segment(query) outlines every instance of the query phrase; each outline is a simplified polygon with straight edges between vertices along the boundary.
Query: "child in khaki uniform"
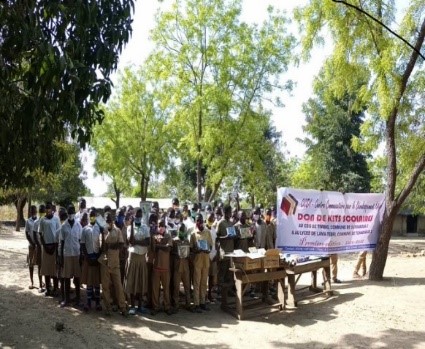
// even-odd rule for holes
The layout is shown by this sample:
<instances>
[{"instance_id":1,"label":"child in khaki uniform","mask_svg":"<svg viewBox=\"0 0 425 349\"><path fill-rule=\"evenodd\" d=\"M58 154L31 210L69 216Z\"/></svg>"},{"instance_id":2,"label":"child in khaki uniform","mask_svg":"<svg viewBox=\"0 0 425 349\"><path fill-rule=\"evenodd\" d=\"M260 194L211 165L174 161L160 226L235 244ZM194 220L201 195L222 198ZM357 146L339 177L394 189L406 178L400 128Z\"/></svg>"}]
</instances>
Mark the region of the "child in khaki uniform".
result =
<instances>
[{"instance_id":1,"label":"child in khaki uniform","mask_svg":"<svg viewBox=\"0 0 425 349\"><path fill-rule=\"evenodd\" d=\"M81 283L86 284L86 289L87 301L84 310L88 311L91 307L92 300L94 300L96 305L96 310L100 311L102 308L100 304L100 264L97 262L100 254L100 243L101 229L99 225L96 221L96 215L97 213L95 209L90 209L90 223L82 229L81 248L84 259L83 263Z\"/></svg>"},{"instance_id":2,"label":"child in khaki uniform","mask_svg":"<svg viewBox=\"0 0 425 349\"><path fill-rule=\"evenodd\" d=\"M110 290L110 284L113 284L116 295L118 301L118 305L123 316L127 316L125 298L121 281L120 270L119 251L122 247L124 242L120 231L115 226L113 222L112 215L109 213L105 216L107 225L102 232L102 254L99 261L101 264L101 278L103 299L106 315L110 315L111 305L113 301Z\"/></svg>"},{"instance_id":3,"label":"child in khaki uniform","mask_svg":"<svg viewBox=\"0 0 425 349\"><path fill-rule=\"evenodd\" d=\"M188 233L184 224L179 222L178 225L178 234L173 240L172 257L174 260L173 266L174 268L173 272L174 280L173 294L172 295L176 311L179 307L179 298L180 284L182 281L184 287L185 295L185 305L188 310L190 306L190 271L189 266L190 246L190 242L188 237ZM179 215L175 216L179 218Z\"/></svg>"},{"instance_id":4,"label":"child in khaki uniform","mask_svg":"<svg viewBox=\"0 0 425 349\"><path fill-rule=\"evenodd\" d=\"M35 263L38 267L39 289L42 289L42 279L40 273L40 263L38 263L37 244L38 244L37 240L37 236L34 232L34 225L37 220L37 206L32 205L30 209L30 216L29 216L25 226L25 233L29 244L28 249L29 249L28 258L29 272L31 284L28 289L33 289L34 287L33 275Z\"/></svg>"},{"instance_id":5,"label":"child in khaki uniform","mask_svg":"<svg viewBox=\"0 0 425 349\"><path fill-rule=\"evenodd\" d=\"M191 250L195 254L194 263L194 275L193 279L194 283L194 304L195 306L194 311L199 313L203 310L210 310L205 303L207 289L208 271L209 273L210 261L209 254L212 248L213 243L210 231L204 227L203 218L201 214L197 214L195 220L196 222L196 226L191 236L190 240Z\"/></svg>"},{"instance_id":6,"label":"child in khaki uniform","mask_svg":"<svg viewBox=\"0 0 425 349\"><path fill-rule=\"evenodd\" d=\"M154 315L159 311L160 306L159 302L161 285L163 290L163 295L164 309L168 315L172 314L170 303L169 285L170 281L170 253L172 245L172 239L170 235L166 234L165 221L160 221L157 232L152 236L152 245L154 253L154 260L152 280L152 308L151 314Z\"/></svg>"}]
</instances>

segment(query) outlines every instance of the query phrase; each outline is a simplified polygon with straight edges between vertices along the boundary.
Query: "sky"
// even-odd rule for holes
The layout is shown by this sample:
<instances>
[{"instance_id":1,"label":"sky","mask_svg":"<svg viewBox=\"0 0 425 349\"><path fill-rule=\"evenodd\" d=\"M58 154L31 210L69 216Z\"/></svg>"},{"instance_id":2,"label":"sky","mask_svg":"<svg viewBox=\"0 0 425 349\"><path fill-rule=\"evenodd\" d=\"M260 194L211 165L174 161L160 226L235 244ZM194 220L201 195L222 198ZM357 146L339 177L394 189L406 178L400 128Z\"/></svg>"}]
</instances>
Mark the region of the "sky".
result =
<instances>
[{"instance_id":1,"label":"sky","mask_svg":"<svg viewBox=\"0 0 425 349\"><path fill-rule=\"evenodd\" d=\"M283 150L289 152L291 156L302 157L305 151L304 146L295 139L303 137L302 127L305 123L301 105L312 95L312 83L314 76L318 73L326 55L326 48L313 50L312 59L309 63L301 64L297 67L291 66L288 71L282 78L286 80L291 79L296 83L291 95L285 94L281 98L286 107L280 108L269 107L272 111L272 118L277 130L282 132L282 140L286 145ZM153 47L149 39L149 33L155 26L154 16L159 6L167 6L167 0L162 3L157 0L136 1L132 37L120 56L118 71L131 64L141 65ZM242 21L261 23L266 17L269 4L278 9L285 10L290 18L293 9L297 6L305 5L308 0L243 0ZM85 183L95 196L99 196L106 192L107 185L107 179L94 175L93 162L93 155L84 151L82 158L87 177ZM295 25L291 29L297 34ZM117 74L111 77L115 82Z\"/></svg>"}]
</instances>

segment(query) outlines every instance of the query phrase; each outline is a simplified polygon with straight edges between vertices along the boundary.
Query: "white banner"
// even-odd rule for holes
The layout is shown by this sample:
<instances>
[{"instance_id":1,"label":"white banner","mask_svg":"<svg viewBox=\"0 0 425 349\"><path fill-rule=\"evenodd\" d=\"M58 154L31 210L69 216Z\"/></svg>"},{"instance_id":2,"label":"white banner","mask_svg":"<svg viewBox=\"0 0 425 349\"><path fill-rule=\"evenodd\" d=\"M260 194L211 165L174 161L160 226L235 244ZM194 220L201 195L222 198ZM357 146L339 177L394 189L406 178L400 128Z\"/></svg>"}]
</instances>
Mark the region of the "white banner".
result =
<instances>
[{"instance_id":1,"label":"white banner","mask_svg":"<svg viewBox=\"0 0 425 349\"><path fill-rule=\"evenodd\" d=\"M277 194L277 247L288 253L323 255L369 250L375 249L385 208L384 201L384 194L364 194L348 193L344 194L336 192L287 188L279 188Z\"/></svg>"}]
</instances>

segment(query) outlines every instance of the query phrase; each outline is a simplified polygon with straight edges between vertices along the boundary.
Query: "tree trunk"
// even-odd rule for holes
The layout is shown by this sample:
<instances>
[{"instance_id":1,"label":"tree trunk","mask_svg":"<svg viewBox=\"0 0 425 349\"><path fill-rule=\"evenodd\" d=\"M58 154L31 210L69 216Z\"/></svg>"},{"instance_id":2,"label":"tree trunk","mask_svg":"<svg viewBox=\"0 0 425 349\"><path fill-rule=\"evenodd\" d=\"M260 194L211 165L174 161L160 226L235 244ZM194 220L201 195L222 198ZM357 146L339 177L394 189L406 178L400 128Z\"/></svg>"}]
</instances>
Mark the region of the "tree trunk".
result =
<instances>
[{"instance_id":1,"label":"tree trunk","mask_svg":"<svg viewBox=\"0 0 425 349\"><path fill-rule=\"evenodd\" d=\"M28 199L27 213L27 217L30 217L31 212L29 211L31 211L31 207L32 203L31 197L29 194Z\"/></svg>"},{"instance_id":2,"label":"tree trunk","mask_svg":"<svg viewBox=\"0 0 425 349\"><path fill-rule=\"evenodd\" d=\"M146 201L147 197L148 188L149 182L149 177L147 177L144 175L141 176L140 185L141 201Z\"/></svg>"},{"instance_id":3,"label":"tree trunk","mask_svg":"<svg viewBox=\"0 0 425 349\"><path fill-rule=\"evenodd\" d=\"M251 208L254 209L255 205L255 197L252 193L250 196L251 200Z\"/></svg>"},{"instance_id":4,"label":"tree trunk","mask_svg":"<svg viewBox=\"0 0 425 349\"><path fill-rule=\"evenodd\" d=\"M14 203L17 211L17 218L15 224L15 230L19 232L21 226L25 226L25 220L23 211L26 203L27 199L26 197L18 196L17 201L16 199Z\"/></svg>"},{"instance_id":5,"label":"tree trunk","mask_svg":"<svg viewBox=\"0 0 425 349\"><path fill-rule=\"evenodd\" d=\"M146 199L144 197L144 175L141 175L140 184L140 197L142 202L146 201Z\"/></svg>"},{"instance_id":6,"label":"tree trunk","mask_svg":"<svg viewBox=\"0 0 425 349\"><path fill-rule=\"evenodd\" d=\"M202 192L201 175L201 162L200 155L198 155L197 164L197 202L202 202ZM200 154L200 145L198 145L198 154Z\"/></svg>"},{"instance_id":7,"label":"tree trunk","mask_svg":"<svg viewBox=\"0 0 425 349\"><path fill-rule=\"evenodd\" d=\"M116 205L117 210L118 209L120 208L120 201L121 191L117 186L115 182L113 182L113 186L115 194L116 199L112 201L114 201Z\"/></svg>"},{"instance_id":8,"label":"tree trunk","mask_svg":"<svg viewBox=\"0 0 425 349\"><path fill-rule=\"evenodd\" d=\"M217 182L214 186L214 188L209 197L207 201L212 203L221 185L223 178L221 178L218 183Z\"/></svg>"},{"instance_id":9,"label":"tree trunk","mask_svg":"<svg viewBox=\"0 0 425 349\"><path fill-rule=\"evenodd\" d=\"M369 279L375 281L380 281L382 280L388 254L389 244L391 238L393 225L397 210L392 209L389 213L385 212L384 215L380 234L375 251L373 253L372 261L369 270Z\"/></svg>"},{"instance_id":10,"label":"tree trunk","mask_svg":"<svg viewBox=\"0 0 425 349\"><path fill-rule=\"evenodd\" d=\"M210 187L205 187L205 190L204 197L206 201L211 203L210 198L211 200L211 197L212 191Z\"/></svg>"},{"instance_id":11,"label":"tree trunk","mask_svg":"<svg viewBox=\"0 0 425 349\"><path fill-rule=\"evenodd\" d=\"M147 199L148 192L149 178L145 178L144 188L144 192L143 196L144 200L142 201L146 201Z\"/></svg>"}]
</instances>

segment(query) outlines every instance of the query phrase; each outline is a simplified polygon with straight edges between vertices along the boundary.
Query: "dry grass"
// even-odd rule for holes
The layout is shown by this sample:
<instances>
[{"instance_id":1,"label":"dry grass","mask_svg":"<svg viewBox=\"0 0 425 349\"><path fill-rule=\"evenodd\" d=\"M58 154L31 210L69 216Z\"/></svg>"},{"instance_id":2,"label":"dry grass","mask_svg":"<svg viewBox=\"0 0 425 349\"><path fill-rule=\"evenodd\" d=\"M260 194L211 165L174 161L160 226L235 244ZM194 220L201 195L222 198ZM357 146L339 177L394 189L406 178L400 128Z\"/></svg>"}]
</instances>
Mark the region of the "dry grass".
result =
<instances>
[{"instance_id":1,"label":"dry grass","mask_svg":"<svg viewBox=\"0 0 425 349\"><path fill-rule=\"evenodd\" d=\"M16 221L16 218L17 214L16 209L14 205L4 205L0 206L0 221ZM26 204L23 211L24 213L24 217L26 220L27 216L27 211L28 209Z\"/></svg>"}]
</instances>

